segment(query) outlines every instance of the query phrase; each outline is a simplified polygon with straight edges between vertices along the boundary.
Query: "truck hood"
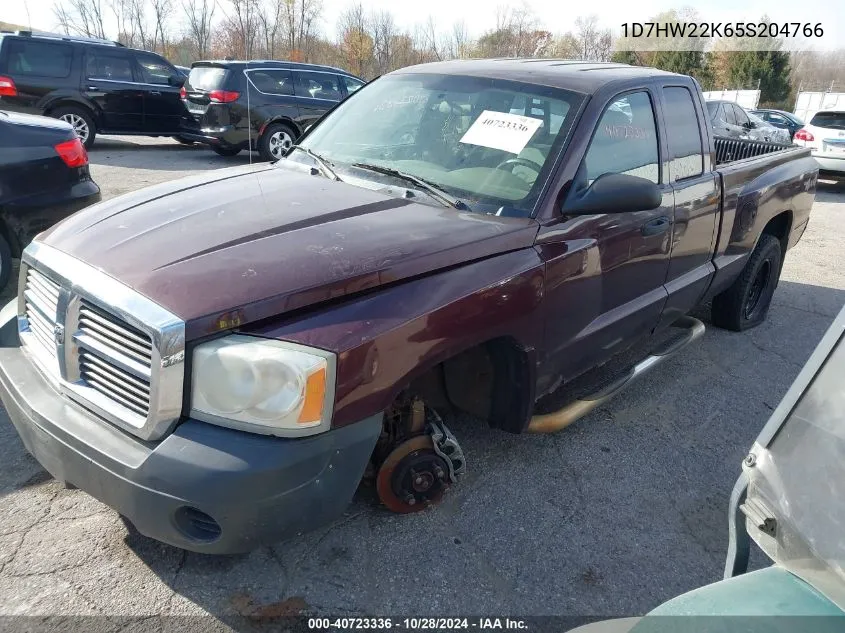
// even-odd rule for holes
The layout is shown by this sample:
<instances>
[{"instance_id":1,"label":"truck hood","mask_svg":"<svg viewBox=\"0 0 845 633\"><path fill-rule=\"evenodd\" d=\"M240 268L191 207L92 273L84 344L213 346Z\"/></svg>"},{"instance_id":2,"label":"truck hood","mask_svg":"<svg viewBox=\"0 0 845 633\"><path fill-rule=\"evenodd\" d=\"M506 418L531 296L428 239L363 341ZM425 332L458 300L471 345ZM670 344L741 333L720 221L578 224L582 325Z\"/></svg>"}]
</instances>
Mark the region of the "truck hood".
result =
<instances>
[{"instance_id":1,"label":"truck hood","mask_svg":"<svg viewBox=\"0 0 845 633\"><path fill-rule=\"evenodd\" d=\"M321 302L501 253L531 246L537 231L537 222L526 218L503 218L426 205L281 166L264 164L211 172L134 192L82 210L41 235L39 240L93 266L128 285L186 321L186 337L191 338L281 314Z\"/></svg>"}]
</instances>

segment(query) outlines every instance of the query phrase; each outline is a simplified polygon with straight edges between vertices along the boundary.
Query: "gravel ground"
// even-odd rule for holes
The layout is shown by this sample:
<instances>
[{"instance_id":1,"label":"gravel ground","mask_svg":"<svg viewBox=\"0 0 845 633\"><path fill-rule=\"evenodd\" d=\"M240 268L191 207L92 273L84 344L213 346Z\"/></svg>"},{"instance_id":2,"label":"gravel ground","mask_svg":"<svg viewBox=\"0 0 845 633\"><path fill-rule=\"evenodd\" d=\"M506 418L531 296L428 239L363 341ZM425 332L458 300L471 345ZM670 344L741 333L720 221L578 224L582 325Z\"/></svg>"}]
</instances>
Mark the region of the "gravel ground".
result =
<instances>
[{"instance_id":1,"label":"gravel ground","mask_svg":"<svg viewBox=\"0 0 845 633\"><path fill-rule=\"evenodd\" d=\"M313 533L241 556L213 557L184 552L144 538L125 525L115 513L81 491L61 488L25 451L3 411L0 420L0 614L117 616L210 613L224 620L244 614L307 612L341 614L359 612L416 615L483 614L638 615L675 595L720 577L727 542L726 517L727 498L748 447L845 301L845 197L844 185L822 184L803 242L789 254L767 323L742 335L709 328L704 337L619 397L557 436L514 436L492 431L464 418L449 422L468 455L468 474L438 509L400 517L380 509L369 490L362 490L342 519ZM227 160L204 149L181 146L168 139L102 139L91 153L92 171L106 198L202 170L247 162L246 154Z\"/></svg>"}]
</instances>

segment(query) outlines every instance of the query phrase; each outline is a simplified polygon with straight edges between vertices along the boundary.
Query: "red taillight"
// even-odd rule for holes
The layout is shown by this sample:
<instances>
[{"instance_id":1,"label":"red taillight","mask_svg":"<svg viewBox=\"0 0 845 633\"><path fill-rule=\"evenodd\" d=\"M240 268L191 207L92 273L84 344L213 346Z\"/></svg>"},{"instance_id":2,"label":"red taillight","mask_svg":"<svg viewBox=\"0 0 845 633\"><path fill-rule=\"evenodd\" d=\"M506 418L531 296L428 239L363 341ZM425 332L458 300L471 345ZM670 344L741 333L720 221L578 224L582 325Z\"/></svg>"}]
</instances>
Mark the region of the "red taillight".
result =
<instances>
[{"instance_id":1,"label":"red taillight","mask_svg":"<svg viewBox=\"0 0 845 633\"><path fill-rule=\"evenodd\" d=\"M794 136L794 140L806 141L811 142L815 140L812 133L805 129L801 129L796 132Z\"/></svg>"},{"instance_id":2,"label":"red taillight","mask_svg":"<svg viewBox=\"0 0 845 633\"><path fill-rule=\"evenodd\" d=\"M239 92L235 91L213 90L208 93L209 98L212 102L223 103L229 103L235 101L240 97Z\"/></svg>"},{"instance_id":3,"label":"red taillight","mask_svg":"<svg viewBox=\"0 0 845 633\"><path fill-rule=\"evenodd\" d=\"M15 84L13 80L9 77L4 76L0 76L0 97L4 96L8 96L12 97L17 96L17 92Z\"/></svg>"},{"instance_id":4,"label":"red taillight","mask_svg":"<svg viewBox=\"0 0 845 633\"><path fill-rule=\"evenodd\" d=\"M187 92L184 86L180 88L180 98L182 99L186 99L187 97Z\"/></svg>"},{"instance_id":5,"label":"red taillight","mask_svg":"<svg viewBox=\"0 0 845 633\"><path fill-rule=\"evenodd\" d=\"M65 163L71 168L81 167L88 164L88 157L86 149L79 138L74 139L54 145L55 150Z\"/></svg>"}]
</instances>

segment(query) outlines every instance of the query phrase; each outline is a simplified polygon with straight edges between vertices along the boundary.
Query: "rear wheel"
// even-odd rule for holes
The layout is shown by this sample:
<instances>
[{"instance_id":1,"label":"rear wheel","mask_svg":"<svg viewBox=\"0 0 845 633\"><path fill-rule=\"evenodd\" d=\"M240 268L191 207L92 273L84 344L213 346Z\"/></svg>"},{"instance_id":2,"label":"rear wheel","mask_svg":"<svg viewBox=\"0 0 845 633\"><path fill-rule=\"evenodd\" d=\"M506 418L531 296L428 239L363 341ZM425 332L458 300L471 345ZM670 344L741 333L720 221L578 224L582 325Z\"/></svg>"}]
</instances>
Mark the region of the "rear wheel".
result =
<instances>
[{"instance_id":1,"label":"rear wheel","mask_svg":"<svg viewBox=\"0 0 845 633\"><path fill-rule=\"evenodd\" d=\"M241 149L239 148L230 147L212 146L213 151L219 155L227 157L232 157L240 153Z\"/></svg>"},{"instance_id":2,"label":"rear wheel","mask_svg":"<svg viewBox=\"0 0 845 633\"><path fill-rule=\"evenodd\" d=\"M763 234L738 279L727 289L713 299L711 316L714 324L725 329L740 331L757 326L765 320L780 275L782 258L780 241L772 235Z\"/></svg>"},{"instance_id":3,"label":"rear wheel","mask_svg":"<svg viewBox=\"0 0 845 633\"><path fill-rule=\"evenodd\" d=\"M97 130L91 113L80 107L72 106L68 106L58 108L50 113L50 116L64 121L70 124L85 147L89 149L93 146Z\"/></svg>"},{"instance_id":4,"label":"rear wheel","mask_svg":"<svg viewBox=\"0 0 845 633\"><path fill-rule=\"evenodd\" d=\"M281 159L294 143L296 138L296 134L289 125L279 123L269 125L258 142L258 150L263 160L274 161Z\"/></svg>"}]
</instances>

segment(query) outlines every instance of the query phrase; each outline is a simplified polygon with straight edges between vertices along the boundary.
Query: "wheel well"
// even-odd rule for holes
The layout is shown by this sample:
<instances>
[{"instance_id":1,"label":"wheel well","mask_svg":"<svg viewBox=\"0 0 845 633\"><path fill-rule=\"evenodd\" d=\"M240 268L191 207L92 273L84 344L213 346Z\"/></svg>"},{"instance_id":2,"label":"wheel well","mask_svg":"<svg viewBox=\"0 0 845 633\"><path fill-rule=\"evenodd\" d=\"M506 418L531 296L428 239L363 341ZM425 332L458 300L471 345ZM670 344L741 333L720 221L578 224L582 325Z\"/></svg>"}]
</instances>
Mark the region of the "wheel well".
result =
<instances>
[{"instance_id":1,"label":"wheel well","mask_svg":"<svg viewBox=\"0 0 845 633\"><path fill-rule=\"evenodd\" d=\"M292 129L297 136L298 137L302 135L302 131L296 124L293 120L285 118L276 118L278 119L273 119L265 123L261 128L259 132L259 136L263 136L267 128L268 128L272 125L281 123L286 125Z\"/></svg>"},{"instance_id":2,"label":"wheel well","mask_svg":"<svg viewBox=\"0 0 845 633\"><path fill-rule=\"evenodd\" d=\"M771 219L763 229L762 234L766 234L774 236L780 241L782 254L786 252L790 232L792 223L792 211L784 211Z\"/></svg>"},{"instance_id":3,"label":"wheel well","mask_svg":"<svg viewBox=\"0 0 845 633\"><path fill-rule=\"evenodd\" d=\"M412 381L407 391L417 395L434 408L454 408L484 420L492 427L515 433L522 432L533 410L535 385L531 355L512 338L504 337L490 340L466 350L432 367Z\"/></svg>"},{"instance_id":4,"label":"wheel well","mask_svg":"<svg viewBox=\"0 0 845 633\"><path fill-rule=\"evenodd\" d=\"M44 113L45 116L49 116L53 112L58 109L65 107L72 107L84 110L93 118L96 118L96 115L90 107L82 103L76 101L66 100L60 100L51 103L45 108Z\"/></svg>"}]
</instances>

